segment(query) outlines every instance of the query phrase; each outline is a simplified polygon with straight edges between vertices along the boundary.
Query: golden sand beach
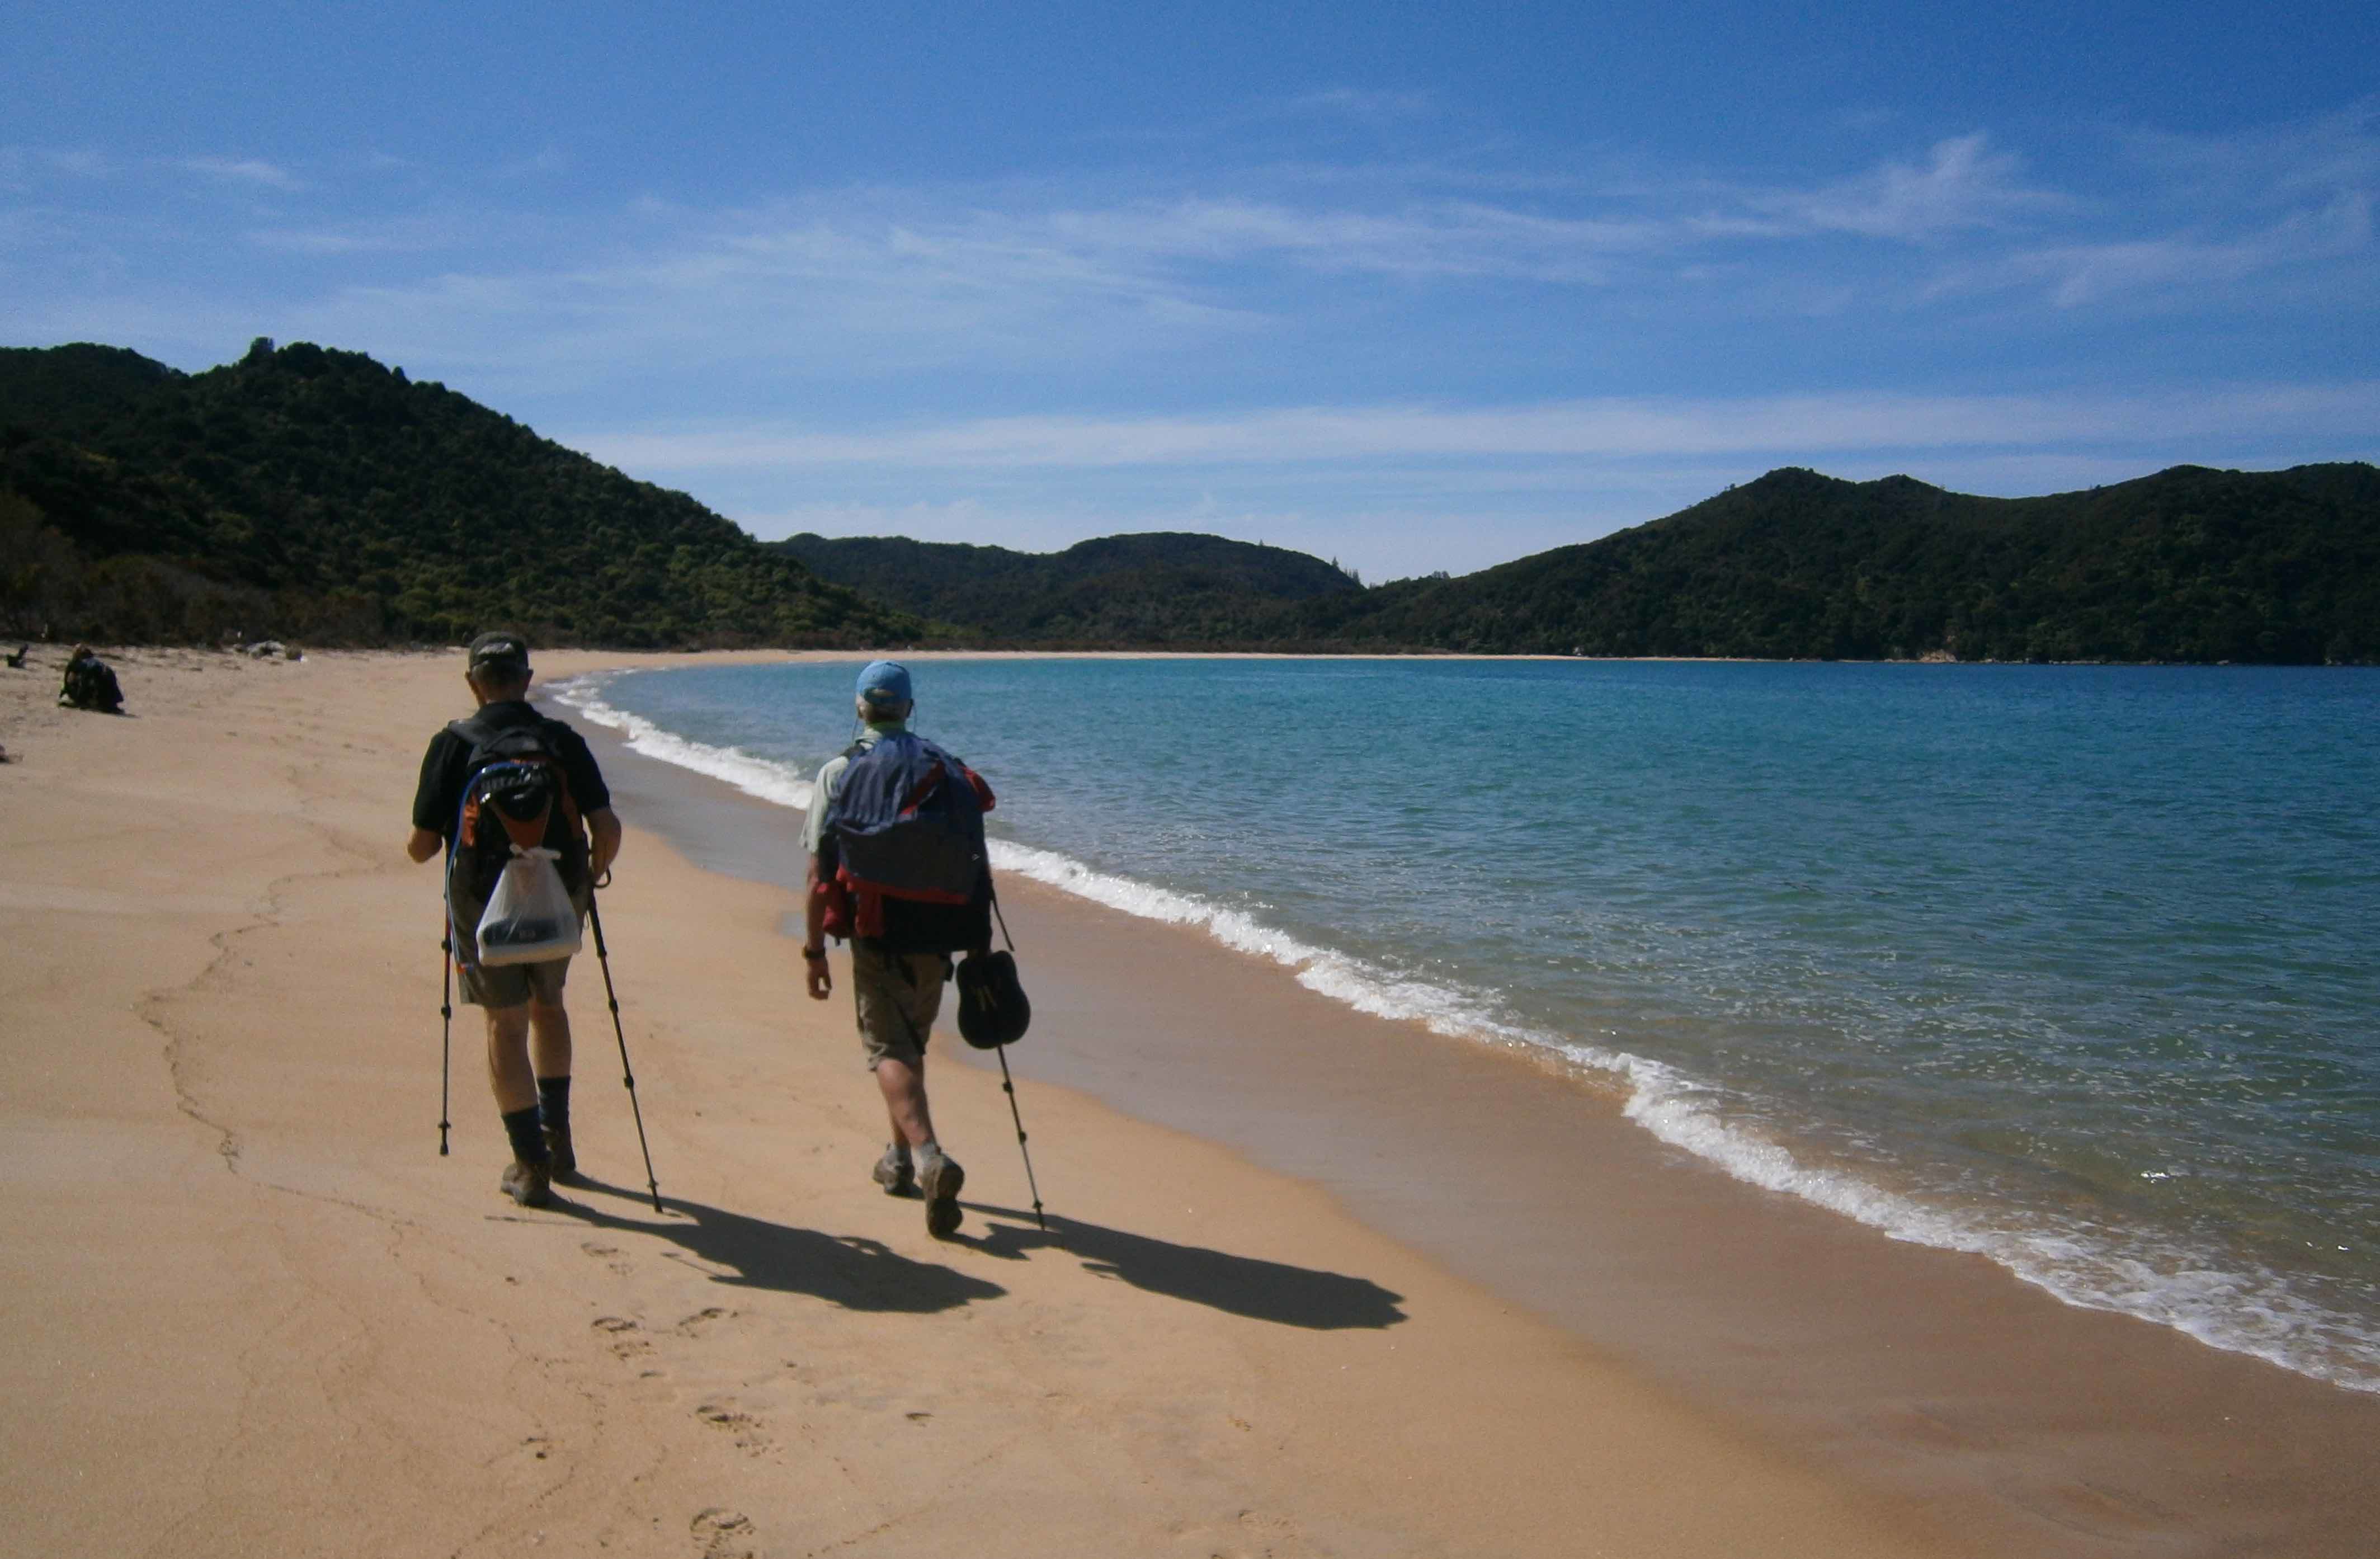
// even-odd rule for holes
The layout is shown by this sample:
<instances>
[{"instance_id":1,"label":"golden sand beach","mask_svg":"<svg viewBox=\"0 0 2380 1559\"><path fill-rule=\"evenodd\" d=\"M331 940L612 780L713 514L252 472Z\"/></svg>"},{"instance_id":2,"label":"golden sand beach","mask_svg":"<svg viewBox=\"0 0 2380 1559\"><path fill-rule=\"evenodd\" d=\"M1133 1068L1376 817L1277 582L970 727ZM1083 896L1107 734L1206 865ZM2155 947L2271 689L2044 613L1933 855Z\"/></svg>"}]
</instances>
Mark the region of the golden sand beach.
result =
<instances>
[{"instance_id":1,"label":"golden sand beach","mask_svg":"<svg viewBox=\"0 0 2380 1559\"><path fill-rule=\"evenodd\" d=\"M400 848L422 743L467 704L456 654L314 654L296 663L139 649L111 652L128 695L124 719L55 710L55 652L0 682L1 1163L12 1214L0 1239L0 1498L11 1552L213 1554L1828 1555L2041 1553L2344 1552L2361 1516L2334 1447L2369 1418L2311 1416L2307 1455L2231 1492L2229 1521L2115 1487L1973 1521L1991 1502L1988 1435L1914 1399L1874 1440L1934 1452L1924 1476L1875 1479L1565 1321L1383 1235L1313 1185L1048 1081L1021 1081L1049 1228L1035 1225L997 1073L947 1063L935 1071L936 1116L971 1167L960 1238L930 1240L917 1209L867 1184L883 1125L844 999L808 1003L783 924L793 893L692 866L623 798L628 840L603 905L628 1050L665 1210L651 1208L595 959L573 966L580 1183L527 1212L496 1191L506 1151L482 1073L477 1013L458 1006L452 1033L452 1154L441 1157L438 887ZM1020 893L1011 913L1050 944L1176 969L1172 1005L1232 1000L1210 964L1050 894ZM2108 1336L2211 1415L2259 1399L2227 1375L2178 1376L2152 1327L2065 1334L2087 1357ZM1095 974L1052 956L1053 1009L1087 1008ZM559 652L538 659L546 679L639 657ZM2168 1447L2187 1469L2227 1453L2182 1426ZM1756 1338L1710 1367L1740 1381L1766 1370ZM2039 1311L1988 1322L2022 1336Z\"/></svg>"}]
</instances>

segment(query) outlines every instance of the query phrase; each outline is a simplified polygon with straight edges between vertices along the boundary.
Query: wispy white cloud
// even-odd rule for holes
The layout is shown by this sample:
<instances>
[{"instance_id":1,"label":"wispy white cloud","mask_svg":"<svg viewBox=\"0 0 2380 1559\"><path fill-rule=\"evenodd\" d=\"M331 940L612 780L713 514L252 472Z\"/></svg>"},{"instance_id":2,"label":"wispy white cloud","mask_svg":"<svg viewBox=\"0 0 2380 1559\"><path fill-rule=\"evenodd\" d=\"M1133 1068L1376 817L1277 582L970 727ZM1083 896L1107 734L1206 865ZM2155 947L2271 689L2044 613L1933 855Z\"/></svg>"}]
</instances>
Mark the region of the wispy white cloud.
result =
<instances>
[{"instance_id":1,"label":"wispy white cloud","mask_svg":"<svg viewBox=\"0 0 2380 1559\"><path fill-rule=\"evenodd\" d=\"M1506 283L1597 289L1686 286L1706 296L1738 290L1742 248L1830 232L1895 242L1934 237L2048 203L2014 178L2014 164L1973 138L1939 146L1923 164L1892 164L1817 190L1661 191L1583 201L1575 190L1345 203L1229 193L1115 200L1016 200L1014 191L845 190L715 212L641 200L600 239L595 261L392 280L351 287L314 310L325 325L419 342L506 337L526 359L583 360L641 347L673 361L866 348L858 371L897 371L937 361L1002 359L1018 366L1232 338L1276 322L1284 278L1327 288L1342 278L1376 275L1417 287ZM443 247L435 222L384 222L266 229L254 242L314 257L394 253ZM1787 288L1787 313L1844 308L1863 292L1840 281L1826 289Z\"/></svg>"},{"instance_id":2,"label":"wispy white cloud","mask_svg":"<svg viewBox=\"0 0 2380 1559\"><path fill-rule=\"evenodd\" d=\"M0 147L0 189L22 193L49 179L93 180L105 177L113 169L104 152L90 149L67 148L31 148L7 144Z\"/></svg>"},{"instance_id":3,"label":"wispy white cloud","mask_svg":"<svg viewBox=\"0 0 2380 1559\"><path fill-rule=\"evenodd\" d=\"M2345 191L2371 191L2380 185L2380 97L2333 113L2304 120L2240 128L2219 134L2182 134L2144 130L2127 133L2122 141L2131 159L2193 203L2214 202L2228 206L2320 201Z\"/></svg>"},{"instance_id":4,"label":"wispy white cloud","mask_svg":"<svg viewBox=\"0 0 2380 1559\"><path fill-rule=\"evenodd\" d=\"M2131 132L2119 138L2124 160L2101 174L2102 181L2131 179L2075 205L2073 221L2046 235L2028 235L2006 248L1960 255L1920 292L1929 299L2029 289L2061 311L2124 300L2170 307L2200 301L2232 311L2265 301L2246 285L2269 277L2268 291L2310 275L2330 273L2342 299L2361 292L2365 306L2380 297L2380 267L2374 242L2374 211L2380 195L2380 106L2370 104L2313 119L2207 135Z\"/></svg>"},{"instance_id":5,"label":"wispy white cloud","mask_svg":"<svg viewBox=\"0 0 2380 1559\"><path fill-rule=\"evenodd\" d=\"M1809 190L1780 189L1746 191L1742 203L1750 219L1724 213L1710 221L1714 231L1753 234L1840 233L1906 242L1925 241L1964 230L2004 226L2016 218L2036 216L2072 204L2065 196L2022 182L2021 158L1991 149L1986 136L1978 133L1937 142L1922 162L1892 160L1864 173Z\"/></svg>"},{"instance_id":6,"label":"wispy white cloud","mask_svg":"<svg viewBox=\"0 0 2380 1559\"><path fill-rule=\"evenodd\" d=\"M0 182L15 187L51 173L73 178L105 178L109 170L108 155L90 148L50 148L46 145L0 145Z\"/></svg>"},{"instance_id":7,"label":"wispy white cloud","mask_svg":"<svg viewBox=\"0 0 2380 1559\"><path fill-rule=\"evenodd\" d=\"M1801 318L1875 305L1895 291L1891 256L1912 243L1934 244L2065 212L2068 202L2024 181L2016 158L1971 135L1827 184L1797 189L1720 188L1706 181L1645 178L1624 188L1496 188L1431 194L1330 187L1100 199L1035 188L824 190L734 210L703 210L648 198L578 244L558 238L510 266L427 276L388 275L350 286L313 309L324 325L423 345L503 337L518 360L581 362L638 347L674 362L839 351L864 374L958 361L1040 365L1073 356L1172 350L1291 322L1283 286L1328 290L1349 278L1381 277L1415 289L1505 283L1653 295L1684 289L1696 303ZM268 228L254 243L315 258L399 254L443 248L435 222L386 220ZM1882 274L1795 282L1795 262L1763 257L1797 240L1830 235L1876 245ZM1977 291L2009 255L1990 249L1961 260L1956 283L1925 290L1922 274L1902 275L1897 294L1920 304Z\"/></svg>"},{"instance_id":8,"label":"wispy white cloud","mask_svg":"<svg viewBox=\"0 0 2380 1559\"><path fill-rule=\"evenodd\" d=\"M1280 112L1287 116L1313 116L1344 117L1373 126L1427 117L1437 112L1437 99L1429 92L1364 90L1342 87L1314 91L1293 97L1281 105Z\"/></svg>"},{"instance_id":9,"label":"wispy white cloud","mask_svg":"<svg viewBox=\"0 0 2380 1559\"><path fill-rule=\"evenodd\" d=\"M497 179L506 181L532 180L568 171L573 166L573 158L559 147L548 147L539 151L516 156L499 164L493 173Z\"/></svg>"},{"instance_id":10,"label":"wispy white cloud","mask_svg":"<svg viewBox=\"0 0 2380 1559\"><path fill-rule=\"evenodd\" d=\"M444 210L299 225L256 228L244 236L257 249L295 255L322 258L420 254L444 250L476 253L535 232L537 225L507 212Z\"/></svg>"},{"instance_id":11,"label":"wispy white cloud","mask_svg":"<svg viewBox=\"0 0 2380 1559\"><path fill-rule=\"evenodd\" d=\"M1951 270L1928 289L1938 296L2020 287L2041 287L2057 309L2069 310L2129 297L2220 294L2252 277L2373 254L2374 196L2355 192L2338 194L2321 208L2296 213L2260 229L2227 238L2190 232L2101 242L2055 245L2022 250Z\"/></svg>"},{"instance_id":12,"label":"wispy white cloud","mask_svg":"<svg viewBox=\"0 0 2380 1559\"><path fill-rule=\"evenodd\" d=\"M1518 277L1552 282L1594 283L1603 277L1597 260L1618 254L1646 252L1679 241L1683 230L1672 224L1635 217L1593 218L1553 216L1474 200L1414 203L1388 212L1302 208L1276 201L1201 198L1056 213L1047 219L1048 241L1087 252L1160 265L1223 265L1269 259L1328 273L1365 272L1405 277Z\"/></svg>"},{"instance_id":13,"label":"wispy white cloud","mask_svg":"<svg viewBox=\"0 0 2380 1559\"><path fill-rule=\"evenodd\" d=\"M1285 408L1208 418L1015 417L859 432L767 425L585 435L579 445L616 466L647 470L804 469L852 466L990 469L1277 465L1558 457L1614 459L1744 454L1794 459L1860 450L1987 449L2018 445L2080 447L2101 443L2159 443L2219 434L2234 441L2265 431L2350 438L2369 448L2380 439L2380 380L2333 385L2245 386L2204 392L2037 396L1803 395L1700 400L1611 397L1507 408L1360 407Z\"/></svg>"},{"instance_id":14,"label":"wispy white cloud","mask_svg":"<svg viewBox=\"0 0 2380 1559\"><path fill-rule=\"evenodd\" d=\"M215 157L193 157L180 160L178 166L213 178L237 183L293 191L303 189L302 181L276 164L259 159L237 159Z\"/></svg>"}]
</instances>

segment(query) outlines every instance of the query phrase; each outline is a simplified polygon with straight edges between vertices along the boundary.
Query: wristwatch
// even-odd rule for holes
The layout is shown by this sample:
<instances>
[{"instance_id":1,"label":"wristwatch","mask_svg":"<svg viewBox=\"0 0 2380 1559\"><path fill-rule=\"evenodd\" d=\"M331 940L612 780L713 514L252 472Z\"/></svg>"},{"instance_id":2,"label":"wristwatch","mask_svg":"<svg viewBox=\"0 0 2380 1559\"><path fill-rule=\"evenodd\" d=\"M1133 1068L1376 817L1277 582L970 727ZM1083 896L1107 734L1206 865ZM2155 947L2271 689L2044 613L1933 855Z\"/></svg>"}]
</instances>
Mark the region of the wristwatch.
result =
<instances>
[{"instance_id":1,"label":"wristwatch","mask_svg":"<svg viewBox=\"0 0 2380 1559\"><path fill-rule=\"evenodd\" d=\"M822 958L826 956L826 948L822 945L807 946L802 949L802 954L805 959Z\"/></svg>"}]
</instances>

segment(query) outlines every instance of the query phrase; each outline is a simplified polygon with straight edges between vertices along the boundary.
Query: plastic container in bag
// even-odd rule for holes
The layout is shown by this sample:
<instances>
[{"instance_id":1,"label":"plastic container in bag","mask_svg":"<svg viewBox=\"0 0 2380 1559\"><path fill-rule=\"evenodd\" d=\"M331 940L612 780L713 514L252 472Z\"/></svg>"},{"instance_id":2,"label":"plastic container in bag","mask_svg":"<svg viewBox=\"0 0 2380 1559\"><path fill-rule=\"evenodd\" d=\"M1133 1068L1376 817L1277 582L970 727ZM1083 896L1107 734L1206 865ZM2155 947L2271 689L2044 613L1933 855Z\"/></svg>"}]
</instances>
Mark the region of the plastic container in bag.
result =
<instances>
[{"instance_id":1,"label":"plastic container in bag","mask_svg":"<svg viewBox=\"0 0 2380 1559\"><path fill-rule=\"evenodd\" d=\"M485 968L570 957L581 949L579 917L556 868L558 852L543 847L517 849L505 864L476 931L480 964Z\"/></svg>"}]
</instances>

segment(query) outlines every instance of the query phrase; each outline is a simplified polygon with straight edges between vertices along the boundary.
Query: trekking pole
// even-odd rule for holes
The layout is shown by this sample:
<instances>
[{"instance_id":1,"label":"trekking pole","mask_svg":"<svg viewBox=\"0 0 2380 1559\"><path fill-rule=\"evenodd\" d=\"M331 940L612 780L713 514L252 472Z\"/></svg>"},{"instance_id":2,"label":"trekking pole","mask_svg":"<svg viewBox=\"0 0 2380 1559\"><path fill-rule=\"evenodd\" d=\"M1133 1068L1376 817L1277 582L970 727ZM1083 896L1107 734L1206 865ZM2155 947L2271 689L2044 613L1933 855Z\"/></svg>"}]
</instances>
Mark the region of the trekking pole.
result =
<instances>
[{"instance_id":1,"label":"trekking pole","mask_svg":"<svg viewBox=\"0 0 2380 1559\"><path fill-rule=\"evenodd\" d=\"M1046 1221L1026 1145L1027 1135L1022 1124L1013 1080L1005 1057L1005 1044L996 1048L1003 1080L1003 1091L1007 1095L1016 1130L1038 1227L1046 1231ZM1014 939L999 906L995 889L990 895L990 907L1009 952L1013 955L1014 950Z\"/></svg>"},{"instance_id":2,"label":"trekking pole","mask_svg":"<svg viewBox=\"0 0 2380 1559\"><path fill-rule=\"evenodd\" d=\"M608 1004L615 1031L624 1074L624 1084L628 1093L648 1178L649 1191L657 1213L665 1211L659 1194L637 1095L635 1082L626 1050L619 1006L609 966L607 950L594 892L590 889L589 899L589 914L600 966L605 981Z\"/></svg>"},{"instance_id":3,"label":"trekking pole","mask_svg":"<svg viewBox=\"0 0 2380 1559\"><path fill-rule=\"evenodd\" d=\"M1003 1091L1007 1094L1027 1178L1038 1227L1046 1231L1046 1222L1026 1146L1027 1135L1021 1122L1014 1084L1005 1057L1005 1045L996 1050L1003 1078Z\"/></svg>"},{"instance_id":4,"label":"trekking pole","mask_svg":"<svg viewBox=\"0 0 2380 1559\"><path fill-rule=\"evenodd\" d=\"M452 919L443 920L442 951L442 1065L440 1138L439 1155L448 1156L450 1077L451 1073L452 965Z\"/></svg>"}]
</instances>

